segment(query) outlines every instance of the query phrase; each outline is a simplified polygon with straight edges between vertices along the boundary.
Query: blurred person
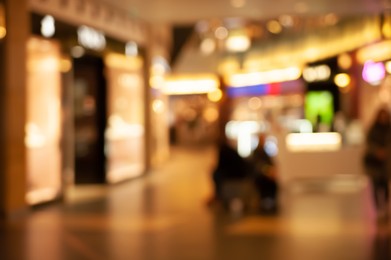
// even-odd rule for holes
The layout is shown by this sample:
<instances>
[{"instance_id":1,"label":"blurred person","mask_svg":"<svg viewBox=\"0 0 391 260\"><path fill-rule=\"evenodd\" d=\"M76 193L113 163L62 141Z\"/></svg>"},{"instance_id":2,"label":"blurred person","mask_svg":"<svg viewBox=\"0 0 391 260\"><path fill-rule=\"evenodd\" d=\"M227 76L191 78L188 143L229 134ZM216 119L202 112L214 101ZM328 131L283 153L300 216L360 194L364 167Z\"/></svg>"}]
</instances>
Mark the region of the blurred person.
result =
<instances>
[{"instance_id":1,"label":"blurred person","mask_svg":"<svg viewBox=\"0 0 391 260\"><path fill-rule=\"evenodd\" d=\"M212 178L214 190L214 193L212 197L208 202L209 205L216 203L220 203L224 202L223 186L226 182L231 181L238 181L246 179L248 176L248 170L247 163L229 143L224 134L219 138L217 150L218 151L216 164L212 172Z\"/></svg>"},{"instance_id":2,"label":"blurred person","mask_svg":"<svg viewBox=\"0 0 391 260\"><path fill-rule=\"evenodd\" d=\"M256 148L253 152L250 158L253 168L254 184L259 196L260 202L260 209L262 213L276 213L278 209L278 191L279 189L277 179L277 172L275 163L273 159L267 152L265 149L266 138L266 134L262 133L258 137L258 144Z\"/></svg>"},{"instance_id":3,"label":"blurred person","mask_svg":"<svg viewBox=\"0 0 391 260\"><path fill-rule=\"evenodd\" d=\"M364 164L365 172L371 182L373 200L379 217L383 217L388 216L389 190L389 182L390 174L387 168L387 152L390 148L391 137L390 133L391 129L391 123L390 112L384 108L380 108L376 115L373 123L370 127L366 139L366 148L364 156Z\"/></svg>"}]
</instances>

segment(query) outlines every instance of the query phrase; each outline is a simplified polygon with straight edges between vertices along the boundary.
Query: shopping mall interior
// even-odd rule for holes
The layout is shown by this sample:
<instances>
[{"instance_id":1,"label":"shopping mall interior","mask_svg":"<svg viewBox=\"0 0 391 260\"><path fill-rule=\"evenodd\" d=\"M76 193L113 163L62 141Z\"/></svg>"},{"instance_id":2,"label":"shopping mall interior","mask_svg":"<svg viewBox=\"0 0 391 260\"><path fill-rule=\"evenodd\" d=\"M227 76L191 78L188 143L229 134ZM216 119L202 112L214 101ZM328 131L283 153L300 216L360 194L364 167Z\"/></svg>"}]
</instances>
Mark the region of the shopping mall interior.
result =
<instances>
[{"instance_id":1,"label":"shopping mall interior","mask_svg":"<svg viewBox=\"0 0 391 260\"><path fill-rule=\"evenodd\" d=\"M201 259L354 260L391 259L391 207L387 200L387 176L378 192L367 167L370 133L379 109L391 112L391 2L387 0L216 0L212 1L200 0L0 0L0 122L0 249L0 259L152 259ZM384 172L391 170L391 128L374 137L380 144ZM223 171L246 176L222 181ZM243 164L244 168L235 168L235 159Z\"/></svg>"}]
</instances>

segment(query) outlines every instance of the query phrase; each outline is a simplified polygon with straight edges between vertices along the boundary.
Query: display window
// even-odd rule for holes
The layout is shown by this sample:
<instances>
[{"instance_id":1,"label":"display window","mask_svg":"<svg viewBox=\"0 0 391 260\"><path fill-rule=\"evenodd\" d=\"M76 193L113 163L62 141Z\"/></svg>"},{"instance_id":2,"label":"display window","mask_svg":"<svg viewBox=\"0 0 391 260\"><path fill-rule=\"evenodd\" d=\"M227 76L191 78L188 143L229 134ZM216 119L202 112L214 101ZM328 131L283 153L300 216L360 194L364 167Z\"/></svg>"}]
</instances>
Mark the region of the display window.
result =
<instances>
[{"instance_id":1,"label":"display window","mask_svg":"<svg viewBox=\"0 0 391 260\"><path fill-rule=\"evenodd\" d=\"M26 197L27 203L31 205L52 200L60 195L61 187L61 152L60 148L61 132L61 83L60 60L60 49L59 44L55 41L33 37L28 41L27 48L27 116L25 128L25 143L27 151L27 192Z\"/></svg>"},{"instance_id":2,"label":"display window","mask_svg":"<svg viewBox=\"0 0 391 260\"><path fill-rule=\"evenodd\" d=\"M144 97L143 62L141 58L137 57L131 57L112 53L105 56L106 74L108 87L107 94L107 126L105 134L105 140L106 144L105 148L107 163L107 181L111 183L117 182L141 175L145 169L145 156L144 105L143 101Z\"/></svg>"}]
</instances>

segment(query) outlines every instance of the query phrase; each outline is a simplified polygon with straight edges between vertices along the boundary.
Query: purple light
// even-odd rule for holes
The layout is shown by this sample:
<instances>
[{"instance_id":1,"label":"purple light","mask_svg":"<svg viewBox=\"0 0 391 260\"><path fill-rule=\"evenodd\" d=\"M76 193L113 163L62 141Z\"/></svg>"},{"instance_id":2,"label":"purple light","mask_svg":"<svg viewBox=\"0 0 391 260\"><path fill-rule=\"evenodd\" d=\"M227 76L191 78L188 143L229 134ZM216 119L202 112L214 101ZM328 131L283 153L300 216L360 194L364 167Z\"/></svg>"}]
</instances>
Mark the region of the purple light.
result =
<instances>
[{"instance_id":1,"label":"purple light","mask_svg":"<svg viewBox=\"0 0 391 260\"><path fill-rule=\"evenodd\" d=\"M371 84L375 84L379 82L384 78L386 73L384 64L382 62L378 62L369 61L365 62L364 67L362 72L362 76L365 81Z\"/></svg>"}]
</instances>

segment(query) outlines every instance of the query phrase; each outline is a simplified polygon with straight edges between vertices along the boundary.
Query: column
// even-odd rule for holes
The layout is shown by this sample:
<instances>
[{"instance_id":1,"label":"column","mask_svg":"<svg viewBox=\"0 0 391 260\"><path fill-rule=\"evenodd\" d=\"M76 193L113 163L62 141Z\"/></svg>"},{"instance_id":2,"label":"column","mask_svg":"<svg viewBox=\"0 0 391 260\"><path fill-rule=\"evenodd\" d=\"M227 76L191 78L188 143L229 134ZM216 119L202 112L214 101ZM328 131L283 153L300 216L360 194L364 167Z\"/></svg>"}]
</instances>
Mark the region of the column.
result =
<instances>
[{"instance_id":1,"label":"column","mask_svg":"<svg viewBox=\"0 0 391 260\"><path fill-rule=\"evenodd\" d=\"M0 215L9 217L25 211L28 207L25 201L26 187L26 151L24 141L25 134L24 131L26 113L26 43L29 35L30 27L28 7L28 0L4 0L7 33L6 37L2 40L0 49L1 54L0 101L0 147Z\"/></svg>"}]
</instances>

